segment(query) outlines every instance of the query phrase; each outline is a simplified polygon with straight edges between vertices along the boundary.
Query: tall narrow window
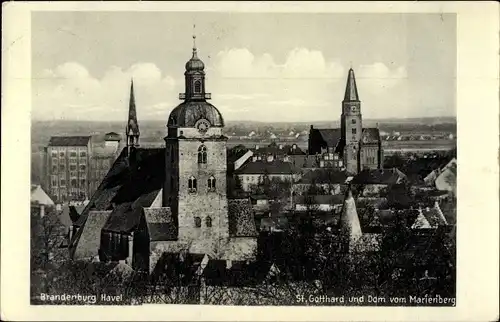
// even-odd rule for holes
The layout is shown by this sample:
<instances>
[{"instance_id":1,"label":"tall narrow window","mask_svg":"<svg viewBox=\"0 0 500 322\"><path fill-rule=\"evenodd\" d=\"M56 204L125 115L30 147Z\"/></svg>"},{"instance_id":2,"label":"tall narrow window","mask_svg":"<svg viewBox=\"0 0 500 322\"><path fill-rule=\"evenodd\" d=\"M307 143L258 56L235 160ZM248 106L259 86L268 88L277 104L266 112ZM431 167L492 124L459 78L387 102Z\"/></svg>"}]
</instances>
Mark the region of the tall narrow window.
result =
<instances>
[{"instance_id":1,"label":"tall narrow window","mask_svg":"<svg viewBox=\"0 0 500 322\"><path fill-rule=\"evenodd\" d=\"M207 162L207 150L206 146L202 145L198 148L198 163L201 164L206 164Z\"/></svg>"},{"instance_id":2,"label":"tall narrow window","mask_svg":"<svg viewBox=\"0 0 500 322\"><path fill-rule=\"evenodd\" d=\"M352 130L352 134L356 134L356 128L353 128Z\"/></svg>"},{"instance_id":3,"label":"tall narrow window","mask_svg":"<svg viewBox=\"0 0 500 322\"><path fill-rule=\"evenodd\" d=\"M208 190L211 191L215 191L216 187L215 189L216 180L215 177L211 176L208 179L208 183L207 181L208 186Z\"/></svg>"},{"instance_id":4,"label":"tall narrow window","mask_svg":"<svg viewBox=\"0 0 500 322\"><path fill-rule=\"evenodd\" d=\"M352 119L352 124L356 124L356 119Z\"/></svg>"},{"instance_id":5,"label":"tall narrow window","mask_svg":"<svg viewBox=\"0 0 500 322\"><path fill-rule=\"evenodd\" d=\"M195 223L195 227L199 228L200 226L201 228L201 218L199 217L195 217L194 219Z\"/></svg>"},{"instance_id":6,"label":"tall narrow window","mask_svg":"<svg viewBox=\"0 0 500 322\"><path fill-rule=\"evenodd\" d=\"M211 217L207 216L206 219L206 226L208 227L212 227L212 221Z\"/></svg>"},{"instance_id":7,"label":"tall narrow window","mask_svg":"<svg viewBox=\"0 0 500 322\"><path fill-rule=\"evenodd\" d=\"M189 192L196 192L197 188L197 182L195 177L193 176L191 176L188 180L188 188Z\"/></svg>"},{"instance_id":8,"label":"tall narrow window","mask_svg":"<svg viewBox=\"0 0 500 322\"><path fill-rule=\"evenodd\" d=\"M201 82L200 80L196 80L194 84L194 89L195 93L201 93Z\"/></svg>"}]
</instances>

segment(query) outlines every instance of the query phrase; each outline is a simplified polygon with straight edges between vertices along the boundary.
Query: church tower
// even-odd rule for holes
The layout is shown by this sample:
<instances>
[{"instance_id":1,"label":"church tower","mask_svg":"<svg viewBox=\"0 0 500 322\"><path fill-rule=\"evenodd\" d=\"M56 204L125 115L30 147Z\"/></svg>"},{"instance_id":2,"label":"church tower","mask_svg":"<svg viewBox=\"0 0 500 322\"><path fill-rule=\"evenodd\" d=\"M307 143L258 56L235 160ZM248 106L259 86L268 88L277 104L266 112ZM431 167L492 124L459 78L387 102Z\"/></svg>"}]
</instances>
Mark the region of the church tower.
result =
<instances>
[{"instance_id":1,"label":"church tower","mask_svg":"<svg viewBox=\"0 0 500 322\"><path fill-rule=\"evenodd\" d=\"M139 139L140 133L137 119L137 115L135 101L133 82L133 80L131 80L130 96L129 101L129 107L128 120L125 131L126 137L126 146L129 155L131 148L139 147Z\"/></svg>"},{"instance_id":2,"label":"church tower","mask_svg":"<svg viewBox=\"0 0 500 322\"><path fill-rule=\"evenodd\" d=\"M227 138L221 134L224 124L223 117L216 107L206 101L210 98L210 94L205 92L205 78L204 63L199 59L195 41L197 37L193 36L193 50L191 59L185 64L185 92L178 95L183 102L173 109L167 123L168 133L165 139L166 144L165 155L166 173L163 190L163 206L171 208L173 216L177 221L179 242L185 242L189 247L189 252L194 253L207 254L214 259L221 256L220 252L226 245L229 237L228 214L228 204L226 190L226 152Z\"/></svg>"},{"instance_id":3,"label":"church tower","mask_svg":"<svg viewBox=\"0 0 500 322\"><path fill-rule=\"evenodd\" d=\"M341 131L342 141L345 142L344 153L344 161L348 172L353 173L357 173L359 170L359 145L362 133L362 126L361 103L359 99L354 72L350 67L348 75L344 99L342 103L341 126Z\"/></svg>"}]
</instances>

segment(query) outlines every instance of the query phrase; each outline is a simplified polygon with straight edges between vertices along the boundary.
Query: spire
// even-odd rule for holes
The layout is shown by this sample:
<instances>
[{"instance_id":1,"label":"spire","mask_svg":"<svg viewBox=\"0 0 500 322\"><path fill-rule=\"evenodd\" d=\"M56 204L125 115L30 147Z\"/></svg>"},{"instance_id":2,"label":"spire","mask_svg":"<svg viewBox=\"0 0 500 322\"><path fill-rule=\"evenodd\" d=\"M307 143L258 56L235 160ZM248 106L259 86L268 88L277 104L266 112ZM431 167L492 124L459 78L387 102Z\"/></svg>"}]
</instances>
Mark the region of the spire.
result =
<instances>
[{"instance_id":1,"label":"spire","mask_svg":"<svg viewBox=\"0 0 500 322\"><path fill-rule=\"evenodd\" d=\"M349 250L356 246L355 243L360 240L362 236L362 232L354 198L352 194L351 188L349 187L344 200L342 211L340 219L341 232L349 246Z\"/></svg>"},{"instance_id":2,"label":"spire","mask_svg":"<svg viewBox=\"0 0 500 322\"><path fill-rule=\"evenodd\" d=\"M131 81L129 107L128 119L126 127L126 139L127 137L126 143L130 153L130 147L139 146L138 142L140 133L137 119L137 115L135 101L133 82L133 78Z\"/></svg>"},{"instance_id":3,"label":"spire","mask_svg":"<svg viewBox=\"0 0 500 322\"><path fill-rule=\"evenodd\" d=\"M359 101L359 98L356 83L354 72L352 68L350 68L348 74L348 75L345 94L344 101Z\"/></svg>"},{"instance_id":4,"label":"spire","mask_svg":"<svg viewBox=\"0 0 500 322\"><path fill-rule=\"evenodd\" d=\"M196 39L195 24L193 24L193 37L192 35L193 41L193 58L197 58L197 54Z\"/></svg>"}]
</instances>

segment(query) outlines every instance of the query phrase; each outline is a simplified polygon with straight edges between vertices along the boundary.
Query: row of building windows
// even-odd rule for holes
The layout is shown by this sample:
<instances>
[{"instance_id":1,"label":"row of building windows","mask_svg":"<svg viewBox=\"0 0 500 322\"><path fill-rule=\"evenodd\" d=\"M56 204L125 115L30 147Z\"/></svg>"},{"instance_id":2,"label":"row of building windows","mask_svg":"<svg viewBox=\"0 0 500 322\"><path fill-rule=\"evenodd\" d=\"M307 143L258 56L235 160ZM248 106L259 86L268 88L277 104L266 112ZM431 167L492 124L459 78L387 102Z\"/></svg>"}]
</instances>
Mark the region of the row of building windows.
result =
<instances>
[{"instance_id":1,"label":"row of building windows","mask_svg":"<svg viewBox=\"0 0 500 322\"><path fill-rule=\"evenodd\" d=\"M52 167L52 172L56 173L57 172L65 172L66 170L66 166L63 164L62 164L58 166L54 165ZM78 167L79 171L85 171L87 170L86 165L81 165ZM69 168L70 171L77 171L77 166L75 165L70 165Z\"/></svg>"},{"instance_id":2,"label":"row of building windows","mask_svg":"<svg viewBox=\"0 0 500 322\"><path fill-rule=\"evenodd\" d=\"M194 217L194 223L196 228L200 228L201 226L201 218L199 217ZM212 227L212 221L211 217L207 216L205 219L205 223L206 227Z\"/></svg>"},{"instance_id":3,"label":"row of building windows","mask_svg":"<svg viewBox=\"0 0 500 322\"><path fill-rule=\"evenodd\" d=\"M83 186L87 183L86 179L79 179L81 180L73 179L69 179L70 187L74 187ZM52 179L51 184L52 188L53 187L61 186L59 187L65 187L67 182L66 179L62 179L62 178L59 180L55 179L57 180ZM78 183L79 181L79 185Z\"/></svg>"},{"instance_id":4,"label":"row of building windows","mask_svg":"<svg viewBox=\"0 0 500 322\"><path fill-rule=\"evenodd\" d=\"M59 155L59 157L63 158L66 156L66 152L64 151L59 151L59 153L57 151L53 150L52 151L51 153L52 157L56 157ZM77 153L76 151L70 151L69 154L70 157L72 157L76 158L78 154ZM81 158L85 158L87 156L87 152L85 151L80 151L79 155L80 155Z\"/></svg>"},{"instance_id":5,"label":"row of building windows","mask_svg":"<svg viewBox=\"0 0 500 322\"><path fill-rule=\"evenodd\" d=\"M193 193L197 191L197 179L193 176L191 176L188 180L188 190ZM210 176L207 181L208 192L209 191L215 191L216 189L216 180L214 176Z\"/></svg>"}]
</instances>

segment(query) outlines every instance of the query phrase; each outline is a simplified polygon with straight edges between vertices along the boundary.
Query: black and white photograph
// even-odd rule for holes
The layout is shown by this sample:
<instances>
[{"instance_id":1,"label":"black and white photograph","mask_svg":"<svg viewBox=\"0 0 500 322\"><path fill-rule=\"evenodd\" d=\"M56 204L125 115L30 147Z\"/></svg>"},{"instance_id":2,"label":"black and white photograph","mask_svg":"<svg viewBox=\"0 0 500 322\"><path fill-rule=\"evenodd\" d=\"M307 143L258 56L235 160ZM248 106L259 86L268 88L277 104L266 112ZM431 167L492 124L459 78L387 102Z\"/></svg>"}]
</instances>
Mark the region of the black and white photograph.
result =
<instances>
[{"instance_id":1,"label":"black and white photograph","mask_svg":"<svg viewBox=\"0 0 500 322\"><path fill-rule=\"evenodd\" d=\"M462 223L458 218L458 167L462 165L459 142L471 141L457 126L458 16L456 12L370 12L175 10L42 10L31 12L30 39L30 125L29 305L34 306L91 306L200 305L219 307L457 307L457 253L466 241L457 242ZM479 213L469 213L473 217L487 219Z\"/></svg>"}]
</instances>

